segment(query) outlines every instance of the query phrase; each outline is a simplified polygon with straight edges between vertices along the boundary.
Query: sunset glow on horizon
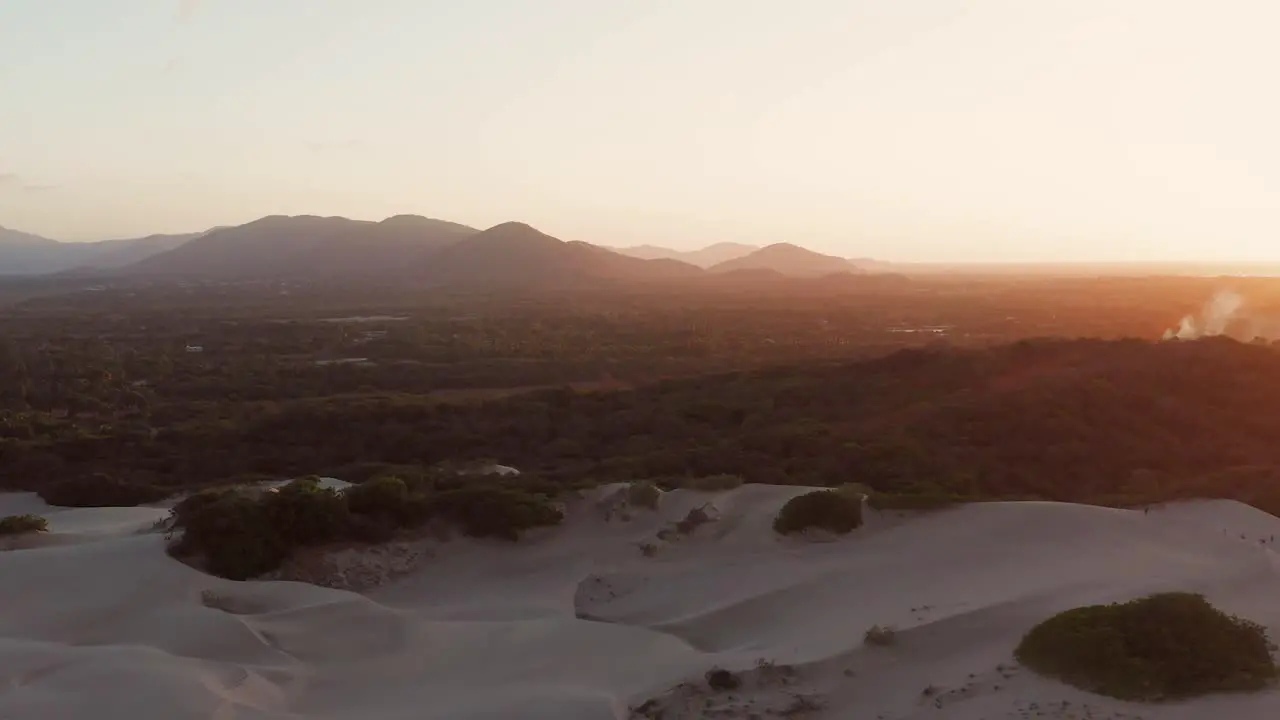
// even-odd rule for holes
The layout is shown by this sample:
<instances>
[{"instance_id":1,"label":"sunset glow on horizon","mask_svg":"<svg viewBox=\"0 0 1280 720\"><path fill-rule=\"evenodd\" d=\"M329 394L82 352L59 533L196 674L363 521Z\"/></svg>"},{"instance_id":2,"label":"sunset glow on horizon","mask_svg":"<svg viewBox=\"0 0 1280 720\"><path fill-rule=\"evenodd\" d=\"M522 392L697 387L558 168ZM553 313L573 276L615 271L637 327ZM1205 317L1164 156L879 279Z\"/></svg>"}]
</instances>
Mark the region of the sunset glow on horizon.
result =
<instances>
[{"instance_id":1,"label":"sunset glow on horizon","mask_svg":"<svg viewBox=\"0 0 1280 720\"><path fill-rule=\"evenodd\" d=\"M273 214L339 215L373 220L408 212L480 226L521 220L557 237L615 246L647 243L688 249L726 240L759 244L789 241L827 253L901 261L1280 261L1280 102L1269 88L1280 61L1280 6L1258 0L1210 4L1185 0L879 0L808 0L788 6L773 1L487 0L466 3L408 0L7 0L0 10L0 225L61 240L85 240L201 230Z\"/></svg>"}]
</instances>

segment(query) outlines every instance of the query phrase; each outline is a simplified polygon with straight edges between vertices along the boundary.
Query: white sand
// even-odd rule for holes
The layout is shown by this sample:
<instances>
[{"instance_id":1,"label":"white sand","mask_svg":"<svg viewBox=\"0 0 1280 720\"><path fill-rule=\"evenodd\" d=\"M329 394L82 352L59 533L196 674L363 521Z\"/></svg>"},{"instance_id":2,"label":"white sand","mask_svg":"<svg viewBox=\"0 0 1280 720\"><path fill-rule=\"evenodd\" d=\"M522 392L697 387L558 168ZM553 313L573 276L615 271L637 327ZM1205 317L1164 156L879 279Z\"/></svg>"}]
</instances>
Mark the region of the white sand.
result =
<instances>
[{"instance_id":1,"label":"white sand","mask_svg":"<svg viewBox=\"0 0 1280 720\"><path fill-rule=\"evenodd\" d=\"M52 531L36 548L0 552L0 720L76 720L318 718L361 720L600 719L639 717L788 717L995 720L1005 718L1274 718L1280 710L1280 691L1143 707L1094 697L1034 676L1014 663L1011 651L1029 626L1064 608L1170 590L1202 591L1218 606L1262 623L1280 638L1280 558L1269 549L1280 520L1232 502L1185 503L1137 512L1048 503L984 504L911 517L870 513L866 527L838 541L778 539L769 528L777 508L802 488L750 486L722 493L669 492L655 511L620 506L613 486L571 504L565 527L533 533L518 545L460 540L437 544L412 573L364 595L294 582L230 582L208 577L165 556L161 535L137 533L165 512L158 508L54 511L27 494L0 496L0 513L37 512L50 518ZM707 502L712 521L687 536L660 532ZM713 693L702 678L713 666L738 671L742 687ZM863 634L873 623L898 627L896 645L864 647Z\"/></svg>"}]
</instances>

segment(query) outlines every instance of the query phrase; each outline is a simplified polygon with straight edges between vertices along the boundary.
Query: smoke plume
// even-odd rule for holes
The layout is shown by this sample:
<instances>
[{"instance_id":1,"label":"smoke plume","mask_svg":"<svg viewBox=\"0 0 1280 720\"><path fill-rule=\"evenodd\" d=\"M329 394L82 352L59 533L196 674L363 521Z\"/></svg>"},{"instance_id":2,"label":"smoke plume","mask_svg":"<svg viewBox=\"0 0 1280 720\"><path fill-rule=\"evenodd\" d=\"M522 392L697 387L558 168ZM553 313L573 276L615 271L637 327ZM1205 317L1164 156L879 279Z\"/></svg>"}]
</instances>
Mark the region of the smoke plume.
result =
<instances>
[{"instance_id":1,"label":"smoke plume","mask_svg":"<svg viewBox=\"0 0 1280 720\"><path fill-rule=\"evenodd\" d=\"M1177 339L1186 340L1223 335L1234 320L1238 319L1245 306L1245 298L1232 291L1219 291L1207 302L1198 315L1190 315L1183 317L1177 328L1171 328L1164 333L1164 339Z\"/></svg>"}]
</instances>

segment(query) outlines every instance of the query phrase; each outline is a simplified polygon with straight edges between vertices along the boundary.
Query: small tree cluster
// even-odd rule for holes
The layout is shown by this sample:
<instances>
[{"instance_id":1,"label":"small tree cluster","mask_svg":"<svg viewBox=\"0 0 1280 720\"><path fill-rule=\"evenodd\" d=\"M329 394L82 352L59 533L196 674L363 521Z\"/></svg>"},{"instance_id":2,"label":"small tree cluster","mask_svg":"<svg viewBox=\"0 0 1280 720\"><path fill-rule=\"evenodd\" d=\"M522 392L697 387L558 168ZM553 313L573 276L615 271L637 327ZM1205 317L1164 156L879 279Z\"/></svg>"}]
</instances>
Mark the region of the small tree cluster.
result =
<instances>
[{"instance_id":1,"label":"small tree cluster","mask_svg":"<svg viewBox=\"0 0 1280 720\"><path fill-rule=\"evenodd\" d=\"M47 520L41 516L30 514L3 517L0 521L0 536L7 536L38 532L46 532L48 528Z\"/></svg>"},{"instance_id":2,"label":"small tree cluster","mask_svg":"<svg viewBox=\"0 0 1280 720\"><path fill-rule=\"evenodd\" d=\"M1194 696L1216 692L1262 689L1273 681L1278 673L1271 654L1274 648L1261 625L1222 613L1199 595L1187 593L1166 593L1117 604L1084 607L1066 611L1037 625L1025 636L1015 652L1018 660L1034 671L1088 691L1125 700L1151 701Z\"/></svg>"},{"instance_id":3,"label":"small tree cluster","mask_svg":"<svg viewBox=\"0 0 1280 720\"><path fill-rule=\"evenodd\" d=\"M861 502L849 494L834 490L819 490L796 496L783 505L775 519L774 530L783 535L799 532L809 528L815 528L845 535L858 527L862 524Z\"/></svg>"},{"instance_id":4,"label":"small tree cluster","mask_svg":"<svg viewBox=\"0 0 1280 720\"><path fill-rule=\"evenodd\" d=\"M182 533L170 549L177 556L201 556L209 573L232 579L247 579L275 569L297 548L341 541L382 542L392 539L399 530L419 527L434 519L458 526L466 535L517 540L521 530L560 523L563 514L542 496L490 484L438 491L425 481L410 483L395 477L383 477L340 491L321 486L314 478L295 481L277 490L256 494L239 489L210 490L187 497L173 509L173 528Z\"/></svg>"},{"instance_id":5,"label":"small tree cluster","mask_svg":"<svg viewBox=\"0 0 1280 720\"><path fill-rule=\"evenodd\" d=\"M510 488L476 486L438 493L431 500L432 513L449 523L459 526L464 533L476 537L489 537L515 541L523 530L560 524L563 518L561 510L549 503L544 496L530 494Z\"/></svg>"}]
</instances>

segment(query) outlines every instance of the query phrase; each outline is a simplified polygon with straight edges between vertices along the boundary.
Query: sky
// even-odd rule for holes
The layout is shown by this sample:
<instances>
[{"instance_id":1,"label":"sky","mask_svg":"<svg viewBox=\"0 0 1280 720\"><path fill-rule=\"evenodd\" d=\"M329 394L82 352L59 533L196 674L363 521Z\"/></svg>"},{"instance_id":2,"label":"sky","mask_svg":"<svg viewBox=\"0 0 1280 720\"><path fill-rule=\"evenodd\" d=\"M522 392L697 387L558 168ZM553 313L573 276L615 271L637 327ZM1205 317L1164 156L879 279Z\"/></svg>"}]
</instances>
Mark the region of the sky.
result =
<instances>
[{"instance_id":1,"label":"sky","mask_svg":"<svg viewBox=\"0 0 1280 720\"><path fill-rule=\"evenodd\" d=\"M0 226L72 241L202 230L273 214L318 214L374 219L407 212L484 227L517 219L564 239L608 245L654 244L687 249L719 241L794 242L828 253L900 261L1280 260L1280 95L1273 90L1280 61L1280 2L1258 0L583 0L0 0Z\"/></svg>"}]
</instances>

